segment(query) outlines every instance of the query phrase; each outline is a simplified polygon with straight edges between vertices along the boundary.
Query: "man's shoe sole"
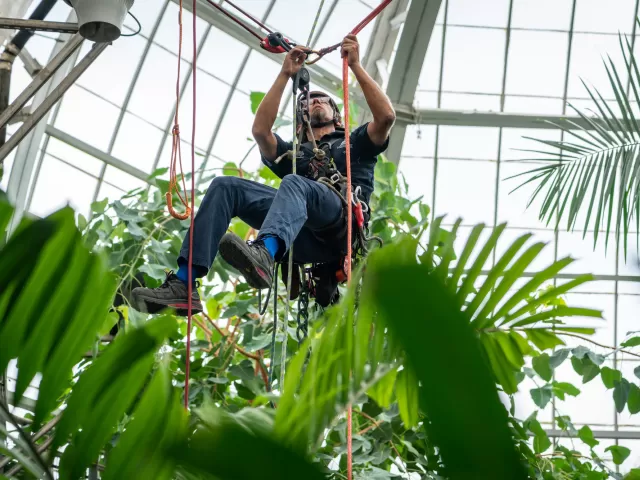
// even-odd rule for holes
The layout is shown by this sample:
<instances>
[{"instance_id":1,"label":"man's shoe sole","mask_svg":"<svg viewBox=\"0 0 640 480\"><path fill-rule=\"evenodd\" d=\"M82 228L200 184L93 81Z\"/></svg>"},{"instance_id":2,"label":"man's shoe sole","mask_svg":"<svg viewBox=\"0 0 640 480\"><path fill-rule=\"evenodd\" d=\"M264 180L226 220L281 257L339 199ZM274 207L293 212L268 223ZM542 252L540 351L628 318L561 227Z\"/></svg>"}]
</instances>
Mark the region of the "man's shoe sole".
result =
<instances>
[{"instance_id":1,"label":"man's shoe sole","mask_svg":"<svg viewBox=\"0 0 640 480\"><path fill-rule=\"evenodd\" d=\"M157 298L149 297L140 292L134 291L132 294L136 310L137 310L143 313L155 314L167 309L171 309L175 310L178 316L188 316L188 302L183 299L167 300L166 303L160 303ZM201 301L192 301L192 314L197 314L203 312L203 307Z\"/></svg>"},{"instance_id":2,"label":"man's shoe sole","mask_svg":"<svg viewBox=\"0 0 640 480\"><path fill-rule=\"evenodd\" d=\"M252 287L258 289L265 289L270 287L272 282L272 273L263 270L263 268L255 266L243 251L248 245L236 235L227 233L224 236L219 245L219 251L224 260L243 274L248 284Z\"/></svg>"}]
</instances>

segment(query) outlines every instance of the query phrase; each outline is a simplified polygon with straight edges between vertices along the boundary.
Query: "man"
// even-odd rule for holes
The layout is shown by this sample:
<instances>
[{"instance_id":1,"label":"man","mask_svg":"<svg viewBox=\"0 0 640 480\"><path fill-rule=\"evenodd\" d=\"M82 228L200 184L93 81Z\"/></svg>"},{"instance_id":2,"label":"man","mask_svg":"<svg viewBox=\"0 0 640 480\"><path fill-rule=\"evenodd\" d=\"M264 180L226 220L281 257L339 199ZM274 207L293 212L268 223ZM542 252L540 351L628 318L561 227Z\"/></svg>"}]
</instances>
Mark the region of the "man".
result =
<instances>
[{"instance_id":1,"label":"man","mask_svg":"<svg viewBox=\"0 0 640 480\"><path fill-rule=\"evenodd\" d=\"M248 284L257 289L268 288L272 283L274 261L283 259L293 244L295 263L317 263L338 262L344 254L345 235L335 238L345 223L342 201L334 190L312 178L310 163L314 157L313 144L309 140L302 144L296 161L297 175L292 175L292 158L286 154L292 149L292 143L284 141L272 131L283 94L291 79L300 71L307 57L302 48L296 47L287 54L280 73L256 112L252 133L260 149L263 162L283 180L278 190L252 181L230 176L214 177L194 220L193 279L205 276L213 263L218 250L224 259L243 274ZM351 134L351 157L352 183L367 205L374 186L374 169L378 155L387 148L389 133L395 121L395 112L387 96L360 65L358 38L350 34L343 40L341 52L360 85L374 120L355 129ZM325 94L315 91L308 106L310 125L313 136L332 158L338 171L346 175L346 150L338 106ZM133 291L134 307L152 314L170 306L183 315L187 310L189 238L187 233L178 261L178 274L169 273L164 284L156 289L138 288ZM260 232L255 242L245 242L233 233L225 233L233 217L238 217ZM203 310L199 295L193 288L192 307L194 314Z\"/></svg>"}]
</instances>

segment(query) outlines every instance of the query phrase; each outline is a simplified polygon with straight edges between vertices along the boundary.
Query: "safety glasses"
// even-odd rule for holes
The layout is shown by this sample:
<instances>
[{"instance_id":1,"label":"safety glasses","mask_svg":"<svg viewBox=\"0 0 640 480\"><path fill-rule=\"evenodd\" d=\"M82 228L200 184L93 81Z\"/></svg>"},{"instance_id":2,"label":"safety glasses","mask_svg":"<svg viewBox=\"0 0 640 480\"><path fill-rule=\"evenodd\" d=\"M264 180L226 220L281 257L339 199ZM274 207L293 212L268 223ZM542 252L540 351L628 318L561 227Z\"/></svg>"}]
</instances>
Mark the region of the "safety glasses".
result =
<instances>
[{"instance_id":1,"label":"safety glasses","mask_svg":"<svg viewBox=\"0 0 640 480\"><path fill-rule=\"evenodd\" d=\"M315 97L311 98L311 103L313 106L314 102L326 104L330 104L332 100L328 97L322 96L318 96L320 97ZM303 108L307 108L308 104L307 105L307 100L303 98L301 101L301 104Z\"/></svg>"}]
</instances>

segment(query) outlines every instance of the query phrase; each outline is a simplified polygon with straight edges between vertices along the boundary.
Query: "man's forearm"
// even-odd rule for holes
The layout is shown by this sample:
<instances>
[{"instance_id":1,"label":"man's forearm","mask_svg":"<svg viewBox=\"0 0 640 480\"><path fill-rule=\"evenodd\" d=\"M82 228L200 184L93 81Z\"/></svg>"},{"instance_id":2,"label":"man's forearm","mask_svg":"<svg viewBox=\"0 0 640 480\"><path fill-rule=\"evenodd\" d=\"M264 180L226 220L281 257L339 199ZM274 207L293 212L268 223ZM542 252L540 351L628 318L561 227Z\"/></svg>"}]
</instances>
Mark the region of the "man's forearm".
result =
<instances>
[{"instance_id":1,"label":"man's forearm","mask_svg":"<svg viewBox=\"0 0 640 480\"><path fill-rule=\"evenodd\" d=\"M362 90L368 105L375 121L386 124L395 122L395 112L392 104L388 97L379 86L360 64L351 68Z\"/></svg>"},{"instance_id":2,"label":"man's forearm","mask_svg":"<svg viewBox=\"0 0 640 480\"><path fill-rule=\"evenodd\" d=\"M259 134L264 135L270 133L277 118L280 102L289 79L285 74L279 73L274 83L262 101L256 113L253 126L254 135Z\"/></svg>"}]
</instances>

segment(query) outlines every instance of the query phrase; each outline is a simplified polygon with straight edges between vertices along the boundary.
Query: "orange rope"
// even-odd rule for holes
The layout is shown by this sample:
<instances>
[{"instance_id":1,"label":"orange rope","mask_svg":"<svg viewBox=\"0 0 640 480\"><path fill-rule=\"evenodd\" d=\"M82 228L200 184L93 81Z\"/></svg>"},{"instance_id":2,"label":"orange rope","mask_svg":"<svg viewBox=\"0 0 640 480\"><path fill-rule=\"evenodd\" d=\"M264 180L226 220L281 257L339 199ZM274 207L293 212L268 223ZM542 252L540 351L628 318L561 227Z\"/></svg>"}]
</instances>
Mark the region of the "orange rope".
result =
<instances>
[{"instance_id":1,"label":"orange rope","mask_svg":"<svg viewBox=\"0 0 640 480\"><path fill-rule=\"evenodd\" d=\"M347 256L345 260L345 268L347 275L347 281L348 287L351 283L352 241L352 209L351 156L349 97L349 70L348 59L345 55L343 58L343 94L345 139L346 157L347 197ZM347 476L348 480L352 480L352 466L353 462L352 441L352 405L349 403L347 411Z\"/></svg>"},{"instance_id":2,"label":"orange rope","mask_svg":"<svg viewBox=\"0 0 640 480\"><path fill-rule=\"evenodd\" d=\"M195 208L195 140L196 118L196 61L197 51L196 12L196 0L193 1L193 122L191 144L191 203L190 207L182 162L179 120L180 94L181 67L183 40L183 0L179 1L179 36L178 63L176 87L176 106L172 133L173 137L170 170L169 190L165 195L169 213L175 218L180 220L191 219L188 264L188 309L186 355L185 378L184 407L188 410L189 400L189 389L191 342L192 312L193 274L192 269L194 217L193 212ZM185 209L185 213L178 213L173 206L173 195L174 189ZM178 164L180 168L180 174L184 196L180 192L177 171Z\"/></svg>"},{"instance_id":3,"label":"orange rope","mask_svg":"<svg viewBox=\"0 0 640 480\"><path fill-rule=\"evenodd\" d=\"M196 81L197 73L197 0L193 0L192 25L193 34L192 39L193 56L192 65L192 81L193 89L191 150L191 207L186 210L191 215L189 234L188 275L188 308L186 357L185 380L185 409L188 409L189 399L191 340L193 298L192 297L194 285L193 272L194 213L195 207L195 141L196 129L197 85Z\"/></svg>"},{"instance_id":4,"label":"orange rope","mask_svg":"<svg viewBox=\"0 0 640 480\"><path fill-rule=\"evenodd\" d=\"M352 206L351 152L350 129L349 88L349 70L348 59L345 55L343 58L343 91L344 119L346 158L347 201L348 205L347 212L347 256L345 262L345 268L347 275L347 285L350 286L352 275L352 219L353 215ZM349 404L347 410L347 479L352 480L353 458L352 442L353 438L352 426L352 405ZM356 35L371 21L385 9L393 0L385 0L349 33Z\"/></svg>"},{"instance_id":5,"label":"orange rope","mask_svg":"<svg viewBox=\"0 0 640 480\"><path fill-rule=\"evenodd\" d=\"M183 38L183 0L179 1L179 37L178 62L176 88L176 104L174 120L174 125L172 131L172 151L170 165L170 172L169 187L168 191L165 195L167 207L171 216L179 220L184 220L190 217L192 212L188 202L186 184L183 171L179 122L180 91L181 69ZM173 206L173 195L174 189L180 201L185 206L185 213L180 213L175 210ZM180 175L185 193L185 197L181 196L177 173L177 167L179 163L180 169Z\"/></svg>"}]
</instances>

